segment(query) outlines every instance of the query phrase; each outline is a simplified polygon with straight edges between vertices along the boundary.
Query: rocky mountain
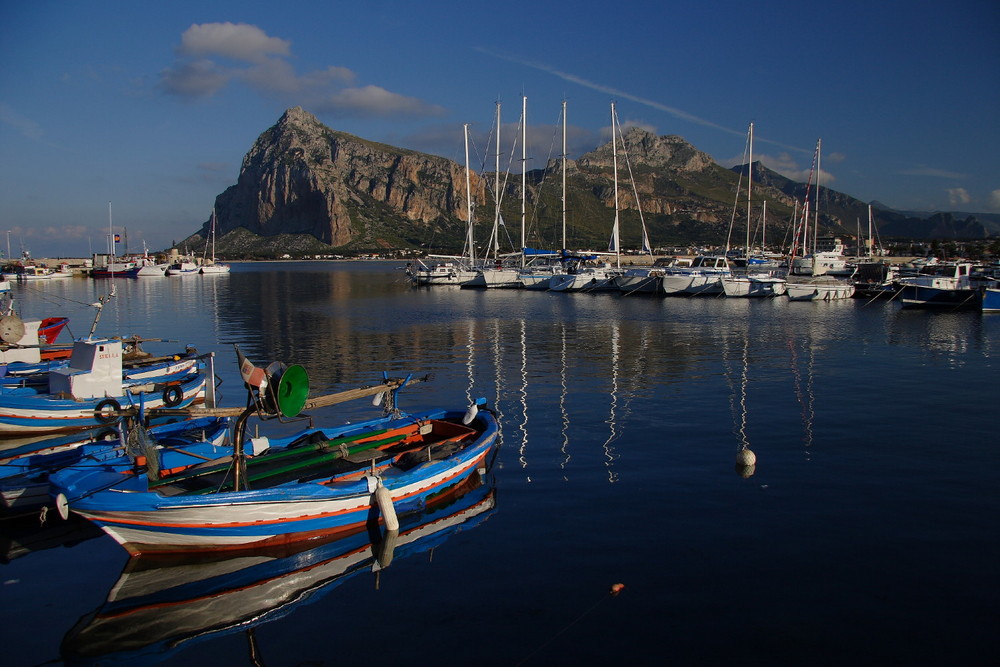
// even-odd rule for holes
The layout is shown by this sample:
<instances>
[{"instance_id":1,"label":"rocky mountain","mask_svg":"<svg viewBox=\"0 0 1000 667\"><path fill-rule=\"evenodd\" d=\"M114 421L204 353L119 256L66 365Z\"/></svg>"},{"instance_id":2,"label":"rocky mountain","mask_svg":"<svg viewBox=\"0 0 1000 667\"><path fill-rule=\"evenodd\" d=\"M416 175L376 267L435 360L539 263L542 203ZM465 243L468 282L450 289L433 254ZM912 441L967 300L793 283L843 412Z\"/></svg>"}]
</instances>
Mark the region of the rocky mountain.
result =
<instances>
[{"instance_id":1,"label":"rocky mountain","mask_svg":"<svg viewBox=\"0 0 1000 667\"><path fill-rule=\"evenodd\" d=\"M437 252L460 252L466 235L466 179L464 166L444 158L373 142L328 128L298 106L285 112L275 125L261 134L244 158L237 182L216 198L217 253L226 257L373 251L412 247ZM730 234L737 240L745 233L745 202L733 207L743 168L725 169L679 136L659 136L633 127L620 142L619 165L620 233L623 247L639 247L643 222L653 244L660 247L696 243L724 243ZM567 246L577 248L606 248L614 218L613 148L610 142L567 163ZM555 161L526 175L527 245L562 248L561 163ZM777 242L787 235L795 199L801 198L806 187L754 163L754 202L768 201L768 238ZM853 234L856 219L867 220L867 204L824 187L821 199L821 224L825 233ZM476 238L483 243L492 227L494 206L493 174L472 174L470 181L475 204ZM501 245L508 249L520 247L521 178L508 178L500 199L506 234ZM206 220L201 230L181 243L194 251L204 245L211 222ZM956 231L975 232L971 225L953 226Z\"/></svg>"}]
</instances>

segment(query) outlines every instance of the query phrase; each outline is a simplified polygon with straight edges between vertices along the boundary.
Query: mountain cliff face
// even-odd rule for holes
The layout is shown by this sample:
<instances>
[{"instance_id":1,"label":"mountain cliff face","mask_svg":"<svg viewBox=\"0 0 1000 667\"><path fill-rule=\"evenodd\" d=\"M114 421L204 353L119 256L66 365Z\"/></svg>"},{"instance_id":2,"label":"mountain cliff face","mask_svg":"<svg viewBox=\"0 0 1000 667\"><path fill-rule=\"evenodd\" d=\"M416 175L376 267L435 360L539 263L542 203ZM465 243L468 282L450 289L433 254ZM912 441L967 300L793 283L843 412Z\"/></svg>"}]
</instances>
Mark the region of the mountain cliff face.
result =
<instances>
[{"instance_id":1,"label":"mountain cliff face","mask_svg":"<svg viewBox=\"0 0 1000 667\"><path fill-rule=\"evenodd\" d=\"M465 166L444 158L368 141L324 126L314 116L297 107L286 111L275 125L261 134L244 158L237 183L216 198L218 253L223 256L362 251L413 247L436 251L461 251L467 227ZM618 201L622 248L638 247L643 223L654 246L738 243L746 235L746 166L726 170L679 136L660 136L632 127L618 143ZM566 247L606 247L615 216L612 142L567 163ZM501 199L506 231L504 251L520 247L521 197L526 199L525 241L529 246L563 248L560 161L553 161L545 168L526 173L527 192L521 193L520 178L508 178ZM802 199L806 187L754 163L754 221L766 199L768 240L791 239L788 231L795 201ZM867 222L867 204L824 187L820 199L820 234L854 235L858 221ZM481 244L489 236L494 216L493 173L471 176L476 240ZM972 220L941 219L909 227L915 231L982 236L985 231ZM879 211L876 216L877 229L905 236L908 219L893 212ZM200 231L183 242L184 247L200 251L210 230L207 220Z\"/></svg>"},{"instance_id":2,"label":"mountain cliff face","mask_svg":"<svg viewBox=\"0 0 1000 667\"><path fill-rule=\"evenodd\" d=\"M229 188L216 199L219 237L240 227L265 238L283 234L307 234L332 247L366 243L369 247L407 245L407 226L457 225L465 215L465 186L464 169L450 160L375 143L327 128L309 113L297 107L286 111L275 126L262 133L244 158L237 184ZM200 235L207 236L207 222Z\"/></svg>"}]
</instances>

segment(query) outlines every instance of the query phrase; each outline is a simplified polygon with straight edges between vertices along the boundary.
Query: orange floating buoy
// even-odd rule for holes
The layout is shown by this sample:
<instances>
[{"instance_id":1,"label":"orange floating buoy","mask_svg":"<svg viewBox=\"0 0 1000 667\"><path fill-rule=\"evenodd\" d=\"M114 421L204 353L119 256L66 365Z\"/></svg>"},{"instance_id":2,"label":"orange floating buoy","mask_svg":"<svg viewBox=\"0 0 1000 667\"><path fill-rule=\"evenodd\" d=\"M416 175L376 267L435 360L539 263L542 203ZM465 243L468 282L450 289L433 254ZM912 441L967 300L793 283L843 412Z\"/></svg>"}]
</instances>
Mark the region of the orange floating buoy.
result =
<instances>
[{"instance_id":1,"label":"orange floating buoy","mask_svg":"<svg viewBox=\"0 0 1000 667\"><path fill-rule=\"evenodd\" d=\"M626 586L622 583L616 583L611 586L609 591L610 595L614 596L619 594Z\"/></svg>"}]
</instances>

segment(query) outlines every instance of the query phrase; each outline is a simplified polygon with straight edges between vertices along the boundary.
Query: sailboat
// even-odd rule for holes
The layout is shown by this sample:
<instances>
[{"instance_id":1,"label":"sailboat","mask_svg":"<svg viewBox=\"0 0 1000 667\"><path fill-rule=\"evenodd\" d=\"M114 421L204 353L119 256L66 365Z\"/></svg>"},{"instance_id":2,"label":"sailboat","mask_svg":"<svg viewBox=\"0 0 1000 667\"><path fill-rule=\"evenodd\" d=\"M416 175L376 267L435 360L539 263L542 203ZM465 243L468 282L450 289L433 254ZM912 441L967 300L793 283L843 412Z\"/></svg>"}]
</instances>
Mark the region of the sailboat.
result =
<instances>
[{"instance_id":1,"label":"sailboat","mask_svg":"<svg viewBox=\"0 0 1000 667\"><path fill-rule=\"evenodd\" d=\"M120 261L116 254L115 245L118 241L118 236L113 232L112 211L112 205L110 201L108 208L109 216L108 253L105 266L95 266L91 272L91 277L96 278L123 277L135 267L135 263L125 258Z\"/></svg>"},{"instance_id":2,"label":"sailboat","mask_svg":"<svg viewBox=\"0 0 1000 667\"><path fill-rule=\"evenodd\" d=\"M769 271L758 269L751 271L751 237L752 215L753 145L753 125L751 121L748 131L748 150L747 221L745 251L746 271L744 275L730 275L722 278L722 284L724 292L727 297L768 297L784 295L786 291L786 280L776 276ZM766 200L763 205L762 224L766 221ZM739 191L737 191L737 202L739 197Z\"/></svg>"},{"instance_id":3,"label":"sailboat","mask_svg":"<svg viewBox=\"0 0 1000 667\"><path fill-rule=\"evenodd\" d=\"M849 299L853 296L855 289L854 285L817 271L819 259L814 251L812 276L807 278L797 278L789 276L786 293L790 300L801 301L825 301ZM816 186L814 198L814 225L813 234L814 244L818 231L819 203L820 189L819 185L821 140L817 140L812 171L816 178ZM807 199L803 208L803 215L800 222L803 232L808 228L809 209ZM793 241L792 255L789 260L789 267L795 266L795 245ZM806 198L808 198L808 187L812 182L812 173L807 186Z\"/></svg>"},{"instance_id":4,"label":"sailboat","mask_svg":"<svg viewBox=\"0 0 1000 667\"><path fill-rule=\"evenodd\" d=\"M407 272L414 286L455 285L461 285L476 277L475 264L474 225L472 212L471 181L469 162L468 133L468 124L464 124L466 174L467 216L466 249L468 254L464 256L428 255L429 263L419 259L416 267L408 267Z\"/></svg>"},{"instance_id":5,"label":"sailboat","mask_svg":"<svg viewBox=\"0 0 1000 667\"><path fill-rule=\"evenodd\" d=\"M531 251L532 257L520 271L520 281L523 288L531 290L548 290L553 277L565 273L563 262L566 256L566 216L567 212L566 199L566 157L567 103L563 99L561 119L562 130L561 181L562 181L561 202L562 232L562 253L555 253L544 251L532 251L527 248L523 248L522 252L527 260L527 256Z\"/></svg>"},{"instance_id":6,"label":"sailboat","mask_svg":"<svg viewBox=\"0 0 1000 667\"><path fill-rule=\"evenodd\" d=\"M462 288L521 288L520 269L504 265L504 259L499 252L499 238L500 228L503 224L500 210L501 198L499 159L500 153L500 113L501 105L497 101L496 108L496 157L494 193L495 207L494 224L490 242L492 257L487 256L482 267L472 279L462 284ZM521 211L522 249L524 245L523 237L526 217L526 149L525 145L526 135L526 96L523 95L521 124L522 134L522 202ZM516 253L521 259L523 266L523 253Z\"/></svg>"},{"instance_id":7,"label":"sailboat","mask_svg":"<svg viewBox=\"0 0 1000 667\"><path fill-rule=\"evenodd\" d=\"M611 241L608 251L614 251L619 258L618 270L612 269L609 263L601 260L582 260L565 275L558 275L551 278L549 287L550 291L566 292L579 291L594 291L618 289L614 281L620 272L619 238L619 201L618 192L617 139L615 103L611 102L614 191L614 203L615 215ZM593 261L595 264L585 265L584 261Z\"/></svg>"},{"instance_id":8,"label":"sailboat","mask_svg":"<svg viewBox=\"0 0 1000 667\"><path fill-rule=\"evenodd\" d=\"M230 272L230 265L216 262L215 248L216 236L216 213L213 207L210 231L211 259L207 259L208 245L206 243L206 255L200 269L200 274L225 274Z\"/></svg>"}]
</instances>

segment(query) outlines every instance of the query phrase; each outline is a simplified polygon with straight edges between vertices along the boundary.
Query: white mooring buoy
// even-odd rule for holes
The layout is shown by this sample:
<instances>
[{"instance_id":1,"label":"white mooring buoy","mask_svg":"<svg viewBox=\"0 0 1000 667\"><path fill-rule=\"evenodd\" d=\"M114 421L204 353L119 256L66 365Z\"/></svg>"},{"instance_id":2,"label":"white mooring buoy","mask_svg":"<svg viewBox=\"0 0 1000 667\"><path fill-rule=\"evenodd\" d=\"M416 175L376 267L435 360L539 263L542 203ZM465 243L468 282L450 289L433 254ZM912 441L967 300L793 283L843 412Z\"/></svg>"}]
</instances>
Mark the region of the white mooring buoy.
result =
<instances>
[{"instance_id":1,"label":"white mooring buoy","mask_svg":"<svg viewBox=\"0 0 1000 667\"><path fill-rule=\"evenodd\" d=\"M741 466L754 466L756 463L756 456L753 451L748 448L743 448L738 451L736 459L736 463Z\"/></svg>"}]
</instances>

